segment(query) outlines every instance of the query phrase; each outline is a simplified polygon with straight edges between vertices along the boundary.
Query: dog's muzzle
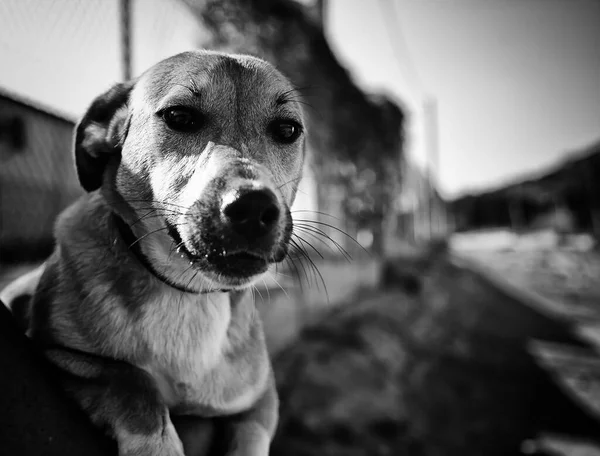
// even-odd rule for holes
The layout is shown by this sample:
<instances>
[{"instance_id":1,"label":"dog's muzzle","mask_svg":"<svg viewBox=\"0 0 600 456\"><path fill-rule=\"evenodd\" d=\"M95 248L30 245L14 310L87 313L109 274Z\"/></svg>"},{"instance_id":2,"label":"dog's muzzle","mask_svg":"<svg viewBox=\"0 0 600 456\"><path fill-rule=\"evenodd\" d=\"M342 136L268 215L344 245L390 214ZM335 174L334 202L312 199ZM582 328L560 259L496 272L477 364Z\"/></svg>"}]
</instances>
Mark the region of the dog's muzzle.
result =
<instances>
[{"instance_id":1,"label":"dog's muzzle","mask_svg":"<svg viewBox=\"0 0 600 456\"><path fill-rule=\"evenodd\" d=\"M169 231L174 240L193 265L198 269L214 273L221 277L237 280L242 280L265 272L271 263L280 262L285 258L292 227L291 216L286 205L279 200L271 188L255 180L237 179L238 185L230 186L227 179L219 178L213 180L205 190L202 196L189 210L182 220L170 225Z\"/></svg>"}]
</instances>

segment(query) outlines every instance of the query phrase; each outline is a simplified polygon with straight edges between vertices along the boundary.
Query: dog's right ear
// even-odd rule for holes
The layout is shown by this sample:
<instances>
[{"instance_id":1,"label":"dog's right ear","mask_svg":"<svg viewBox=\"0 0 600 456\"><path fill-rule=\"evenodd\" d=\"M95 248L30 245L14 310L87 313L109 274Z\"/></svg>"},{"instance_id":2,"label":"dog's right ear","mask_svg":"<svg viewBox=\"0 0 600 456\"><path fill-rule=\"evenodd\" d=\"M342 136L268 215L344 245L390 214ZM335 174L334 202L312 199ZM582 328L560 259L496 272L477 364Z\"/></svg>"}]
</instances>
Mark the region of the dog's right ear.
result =
<instances>
[{"instance_id":1,"label":"dog's right ear","mask_svg":"<svg viewBox=\"0 0 600 456\"><path fill-rule=\"evenodd\" d=\"M96 190L101 186L105 168L110 158L120 153L129 125L129 118L128 105L129 96L134 85L134 81L117 84L95 99L75 129L74 152L77 172L80 183L85 190L89 192Z\"/></svg>"}]
</instances>

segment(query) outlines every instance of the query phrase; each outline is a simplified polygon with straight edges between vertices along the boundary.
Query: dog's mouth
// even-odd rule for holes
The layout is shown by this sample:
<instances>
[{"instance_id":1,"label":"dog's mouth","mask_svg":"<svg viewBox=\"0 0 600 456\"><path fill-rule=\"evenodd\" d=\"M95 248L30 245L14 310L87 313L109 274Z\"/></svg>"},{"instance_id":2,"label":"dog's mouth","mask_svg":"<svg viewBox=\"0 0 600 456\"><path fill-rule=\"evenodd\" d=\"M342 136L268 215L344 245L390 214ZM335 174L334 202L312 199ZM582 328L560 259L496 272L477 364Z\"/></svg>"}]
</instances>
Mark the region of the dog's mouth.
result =
<instances>
[{"instance_id":1,"label":"dog's mouth","mask_svg":"<svg viewBox=\"0 0 600 456\"><path fill-rule=\"evenodd\" d=\"M236 253L220 255L209 255L207 260L213 267L218 272L223 275L238 278L243 278L252 276L263 273L268 269L269 263L269 259L260 256L253 253L241 251Z\"/></svg>"},{"instance_id":2,"label":"dog's mouth","mask_svg":"<svg viewBox=\"0 0 600 456\"><path fill-rule=\"evenodd\" d=\"M177 253L188 261L190 265L199 269L204 270L213 271L219 275L237 279L245 279L266 272L270 263L281 261L283 258L270 257L259 252L255 252L247 249L237 249L230 251L223 249L214 248L203 252L196 251L185 242L176 228L167 221L168 232L175 243Z\"/></svg>"}]
</instances>

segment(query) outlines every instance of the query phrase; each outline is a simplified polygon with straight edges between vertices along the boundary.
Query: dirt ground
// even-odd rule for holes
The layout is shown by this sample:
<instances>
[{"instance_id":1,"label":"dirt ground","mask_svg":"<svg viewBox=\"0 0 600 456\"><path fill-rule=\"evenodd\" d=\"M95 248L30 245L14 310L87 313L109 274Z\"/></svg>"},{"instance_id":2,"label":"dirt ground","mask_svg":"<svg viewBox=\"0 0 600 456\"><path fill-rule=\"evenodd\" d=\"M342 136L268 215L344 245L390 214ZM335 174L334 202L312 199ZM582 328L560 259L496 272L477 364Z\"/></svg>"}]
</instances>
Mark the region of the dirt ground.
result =
<instances>
[{"instance_id":1,"label":"dirt ground","mask_svg":"<svg viewBox=\"0 0 600 456\"><path fill-rule=\"evenodd\" d=\"M596 319L600 321L600 251L576 251L565 249L556 248L539 250L521 251L475 251L469 252L469 256L476 259L508 280L520 286L528 288L553 301L558 305L550 310L571 319Z\"/></svg>"},{"instance_id":2,"label":"dirt ground","mask_svg":"<svg viewBox=\"0 0 600 456\"><path fill-rule=\"evenodd\" d=\"M504 231L459 235L454 243L455 250L460 256L473 260L475 265L484 271L491 272L498 281L513 285L520 291L525 292L525 300L542 313L567 324L572 334L588 345L586 349L582 350L567 346L540 345L532 347L541 364L546 367L561 387L593 415L600 418L600 250L594 246L593 241L582 236L574 236L561 241L550 232L533 233L525 236L517 236ZM543 442L545 447L558 454L577 455L599 455L600 449L583 443L575 444L571 440L549 435Z\"/></svg>"},{"instance_id":3,"label":"dirt ground","mask_svg":"<svg viewBox=\"0 0 600 456\"><path fill-rule=\"evenodd\" d=\"M598 424L577 405L529 355L528 346L530 340L538 339L566 345L577 344L565 325L524 305L471 270L456 264L450 255L438 254L436 258L413 260L395 259L395 275L387 284L400 287L367 291L335 309L324 318L302 329L297 340L276 356L274 366L281 397L281 425L273 450L274 455L302 456L312 454L330 455L491 456L534 454L571 456L588 455L586 437L600 432Z\"/></svg>"}]
</instances>

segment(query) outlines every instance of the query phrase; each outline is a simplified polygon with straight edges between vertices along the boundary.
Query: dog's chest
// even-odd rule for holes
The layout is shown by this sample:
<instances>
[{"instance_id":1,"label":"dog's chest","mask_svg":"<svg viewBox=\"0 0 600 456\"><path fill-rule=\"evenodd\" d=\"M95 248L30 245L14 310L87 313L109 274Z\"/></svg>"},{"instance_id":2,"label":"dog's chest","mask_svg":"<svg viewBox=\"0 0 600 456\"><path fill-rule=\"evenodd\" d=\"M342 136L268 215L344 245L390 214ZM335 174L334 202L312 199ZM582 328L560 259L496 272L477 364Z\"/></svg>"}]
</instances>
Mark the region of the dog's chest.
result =
<instances>
[{"instance_id":1,"label":"dog's chest","mask_svg":"<svg viewBox=\"0 0 600 456\"><path fill-rule=\"evenodd\" d=\"M214 367L218 362L227 343L227 332L231 319L231 310L228 296L224 293L205 295L197 295L168 290L146 303L137 322L137 331L140 335L151 359L159 366L184 371L188 369L204 372Z\"/></svg>"},{"instance_id":2,"label":"dog's chest","mask_svg":"<svg viewBox=\"0 0 600 456\"><path fill-rule=\"evenodd\" d=\"M226 383L237 380L223 377L221 371L229 369L225 354L230 347L228 332L232 316L229 296L225 293L205 295L194 295L174 292L164 294L146 306L137 328L147 352L144 363L140 366L153 377L165 402L170 408L183 409L191 413L211 414L216 410L223 412L234 411L247 407L255 398L253 385L238 385L237 392L234 396L226 394L230 386Z\"/></svg>"},{"instance_id":3,"label":"dog's chest","mask_svg":"<svg viewBox=\"0 0 600 456\"><path fill-rule=\"evenodd\" d=\"M143 368L153 375L162 391L165 387L163 377L170 377L173 383L183 385L200 385L203 376L217 366L227 345L227 331L232 317L228 298L225 294L201 295L186 294L167 290L145 304L136 325L136 331L141 347L145 353Z\"/></svg>"}]
</instances>

